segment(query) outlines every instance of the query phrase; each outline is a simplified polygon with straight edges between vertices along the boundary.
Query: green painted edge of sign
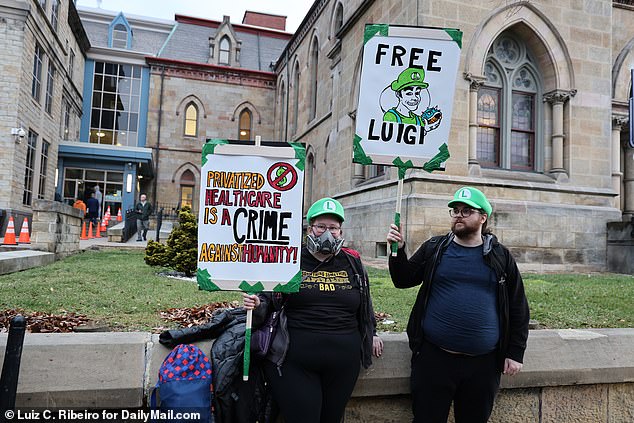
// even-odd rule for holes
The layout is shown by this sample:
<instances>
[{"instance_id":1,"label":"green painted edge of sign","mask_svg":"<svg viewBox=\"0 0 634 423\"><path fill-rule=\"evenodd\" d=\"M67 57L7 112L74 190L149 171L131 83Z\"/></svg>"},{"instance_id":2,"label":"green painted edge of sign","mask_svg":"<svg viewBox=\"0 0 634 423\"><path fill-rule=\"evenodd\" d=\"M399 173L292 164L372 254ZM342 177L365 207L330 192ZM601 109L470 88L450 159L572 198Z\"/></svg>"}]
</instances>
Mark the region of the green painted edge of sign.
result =
<instances>
[{"instance_id":1,"label":"green painted edge of sign","mask_svg":"<svg viewBox=\"0 0 634 423\"><path fill-rule=\"evenodd\" d=\"M396 157L393 161L392 163L398 168L398 178L400 179L404 179L407 169L413 168L414 166L411 160L406 161L408 162L403 162L401 158L400 157Z\"/></svg>"},{"instance_id":2,"label":"green painted edge of sign","mask_svg":"<svg viewBox=\"0 0 634 423\"><path fill-rule=\"evenodd\" d=\"M300 143L290 142L288 144L294 149L295 153L295 158L299 160L295 166L300 170L304 172L305 168L306 150L304 146Z\"/></svg>"},{"instance_id":3,"label":"green painted edge of sign","mask_svg":"<svg viewBox=\"0 0 634 423\"><path fill-rule=\"evenodd\" d=\"M302 273L300 269L293 277L290 281L285 284L281 284L281 283L277 285L273 288L273 292L290 293L298 292L300 285L302 281Z\"/></svg>"},{"instance_id":4,"label":"green painted edge of sign","mask_svg":"<svg viewBox=\"0 0 634 423\"><path fill-rule=\"evenodd\" d=\"M214 154L216 146L221 145L227 144L230 142L225 139L208 139L206 143L203 145L202 152L202 165L204 166L206 163L208 154Z\"/></svg>"},{"instance_id":5,"label":"green painted edge of sign","mask_svg":"<svg viewBox=\"0 0 634 423\"><path fill-rule=\"evenodd\" d=\"M430 173L436 170L441 169L440 164L444 162L451 157L446 143L443 143L439 148L439 152L430 160L423 165L423 170L424 170Z\"/></svg>"},{"instance_id":6,"label":"green painted edge of sign","mask_svg":"<svg viewBox=\"0 0 634 423\"><path fill-rule=\"evenodd\" d=\"M366 24L364 32L364 45L372 38L377 35L384 36L388 36L389 26L388 24Z\"/></svg>"},{"instance_id":7,"label":"green painted edge of sign","mask_svg":"<svg viewBox=\"0 0 634 423\"><path fill-rule=\"evenodd\" d=\"M447 28L443 30L458 44L458 45L461 50L462 46L462 38L463 34L461 30L455 29L451 29Z\"/></svg>"},{"instance_id":8,"label":"green painted edge of sign","mask_svg":"<svg viewBox=\"0 0 634 423\"><path fill-rule=\"evenodd\" d=\"M198 286L200 290L212 291L212 292L222 290L218 286L211 281L210 275L206 269L202 269L198 268L196 273Z\"/></svg>"},{"instance_id":9,"label":"green painted edge of sign","mask_svg":"<svg viewBox=\"0 0 634 423\"><path fill-rule=\"evenodd\" d=\"M244 292L251 294L260 292L264 291L264 285L260 282L256 282L252 285L247 282L243 280L238 287Z\"/></svg>"},{"instance_id":10,"label":"green painted edge of sign","mask_svg":"<svg viewBox=\"0 0 634 423\"><path fill-rule=\"evenodd\" d=\"M353 145L353 162L358 163L365 165L368 165L372 164L372 159L366 155L361 144L361 137L355 134Z\"/></svg>"}]
</instances>

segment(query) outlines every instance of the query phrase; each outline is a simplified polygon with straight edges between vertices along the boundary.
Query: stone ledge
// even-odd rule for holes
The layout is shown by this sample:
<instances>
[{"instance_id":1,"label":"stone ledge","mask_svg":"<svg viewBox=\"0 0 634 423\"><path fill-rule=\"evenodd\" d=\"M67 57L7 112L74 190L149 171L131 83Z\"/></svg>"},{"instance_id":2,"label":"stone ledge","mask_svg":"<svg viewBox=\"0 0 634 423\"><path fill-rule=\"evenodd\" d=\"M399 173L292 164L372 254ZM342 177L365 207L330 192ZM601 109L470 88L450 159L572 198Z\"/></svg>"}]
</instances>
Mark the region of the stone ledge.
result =
<instances>
[{"instance_id":1,"label":"stone ledge","mask_svg":"<svg viewBox=\"0 0 634 423\"><path fill-rule=\"evenodd\" d=\"M20 250L18 251L5 251L0 254L0 274L6 274L24 270L35 267L38 267L50 264L55 262L55 253L30 250Z\"/></svg>"},{"instance_id":2,"label":"stone ledge","mask_svg":"<svg viewBox=\"0 0 634 423\"><path fill-rule=\"evenodd\" d=\"M74 334L26 334L18 390L18 405L44 407L54 405L60 407L141 407L156 382L159 366L170 350L158 343L158 336L147 333L78 333ZM523 370L517 377L502 377L502 388L514 391L518 388L538 390L550 387L565 387L575 389L582 385L604 385L634 382L634 329L598 329L594 330L531 330ZM383 357L377 359L370 369L362 371L353 395L357 399L376 397L399 397L409 393L409 374L410 356L406 335L402 333L381 333L385 345ZM0 334L0 363L3 359L7 334ZM204 341L196 344L208 354L212 341Z\"/></svg>"}]
</instances>

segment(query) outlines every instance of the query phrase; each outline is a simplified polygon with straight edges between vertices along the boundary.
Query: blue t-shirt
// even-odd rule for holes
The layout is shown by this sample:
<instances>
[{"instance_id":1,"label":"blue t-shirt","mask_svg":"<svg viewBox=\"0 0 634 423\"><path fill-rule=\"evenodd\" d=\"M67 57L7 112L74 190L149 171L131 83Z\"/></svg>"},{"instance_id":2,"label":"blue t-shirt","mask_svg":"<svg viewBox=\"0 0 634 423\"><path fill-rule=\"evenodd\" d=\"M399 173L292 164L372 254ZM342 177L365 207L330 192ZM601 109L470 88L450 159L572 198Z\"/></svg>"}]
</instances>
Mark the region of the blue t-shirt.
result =
<instances>
[{"instance_id":1,"label":"blue t-shirt","mask_svg":"<svg viewBox=\"0 0 634 423\"><path fill-rule=\"evenodd\" d=\"M500 329L497 308L497 283L495 273L483 260L483 246L465 247L452 242L442 256L433 280L425 315L422 322L425 339L441 348L452 351L475 355L485 354L494 350L498 342Z\"/></svg>"}]
</instances>

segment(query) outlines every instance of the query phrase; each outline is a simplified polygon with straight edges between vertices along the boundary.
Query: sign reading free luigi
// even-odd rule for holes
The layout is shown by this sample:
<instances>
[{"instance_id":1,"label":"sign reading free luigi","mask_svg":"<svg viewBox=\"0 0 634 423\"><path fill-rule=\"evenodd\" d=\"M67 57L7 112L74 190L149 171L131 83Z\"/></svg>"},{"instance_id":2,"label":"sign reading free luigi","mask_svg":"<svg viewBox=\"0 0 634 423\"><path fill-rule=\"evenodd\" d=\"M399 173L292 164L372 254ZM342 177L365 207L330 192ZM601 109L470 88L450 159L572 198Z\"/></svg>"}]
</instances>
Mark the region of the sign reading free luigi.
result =
<instances>
[{"instance_id":1,"label":"sign reading free luigi","mask_svg":"<svg viewBox=\"0 0 634 423\"><path fill-rule=\"evenodd\" d=\"M198 261L197 280L200 288L208 291L225 290L239 290L252 293L264 291L297 292L302 275L299 266L302 235L303 174L305 159L305 149L301 144L289 143L276 143L279 147L232 145L226 140L209 140L203 148L198 226Z\"/></svg>"},{"instance_id":2,"label":"sign reading free luigi","mask_svg":"<svg viewBox=\"0 0 634 423\"><path fill-rule=\"evenodd\" d=\"M368 24L365 28L363 58L354 144L354 161L363 164L383 164L396 165L411 160L411 166L424 168L429 171L441 168L449 155L447 144L450 128L456 77L460 58L462 32L456 29L444 29L373 24Z\"/></svg>"}]
</instances>

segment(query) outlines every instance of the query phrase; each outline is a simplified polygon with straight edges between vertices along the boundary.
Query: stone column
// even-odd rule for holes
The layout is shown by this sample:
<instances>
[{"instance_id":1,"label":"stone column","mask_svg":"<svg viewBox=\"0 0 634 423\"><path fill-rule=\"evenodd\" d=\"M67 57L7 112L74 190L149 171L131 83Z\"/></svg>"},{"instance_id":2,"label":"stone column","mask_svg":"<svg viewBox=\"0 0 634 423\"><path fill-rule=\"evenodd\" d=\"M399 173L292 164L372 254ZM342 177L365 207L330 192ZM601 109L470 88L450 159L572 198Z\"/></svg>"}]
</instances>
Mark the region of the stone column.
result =
<instances>
[{"instance_id":1,"label":"stone column","mask_svg":"<svg viewBox=\"0 0 634 423\"><path fill-rule=\"evenodd\" d=\"M472 75L471 73L465 73L464 77L469 83L469 135L468 155L469 175L480 175L480 167L477 158L477 132L478 128L477 113L478 91L485 81L485 77Z\"/></svg>"},{"instance_id":2,"label":"stone column","mask_svg":"<svg viewBox=\"0 0 634 423\"><path fill-rule=\"evenodd\" d=\"M563 125L564 118L563 113L564 103L570 99L577 91L569 91L555 90L544 95L543 100L551 104L552 110L552 134L551 138L552 150L552 164L550 172L558 181L563 181L567 180L567 170L564 166L564 145L565 137Z\"/></svg>"},{"instance_id":3,"label":"stone column","mask_svg":"<svg viewBox=\"0 0 634 423\"><path fill-rule=\"evenodd\" d=\"M626 116L618 115L612 116L612 144L611 148L612 152L611 156L612 182L613 190L618 194L614 200L614 207L620 209L622 196L621 187L623 176L620 165L621 161L621 132L624 126L628 124L629 120Z\"/></svg>"}]
</instances>

